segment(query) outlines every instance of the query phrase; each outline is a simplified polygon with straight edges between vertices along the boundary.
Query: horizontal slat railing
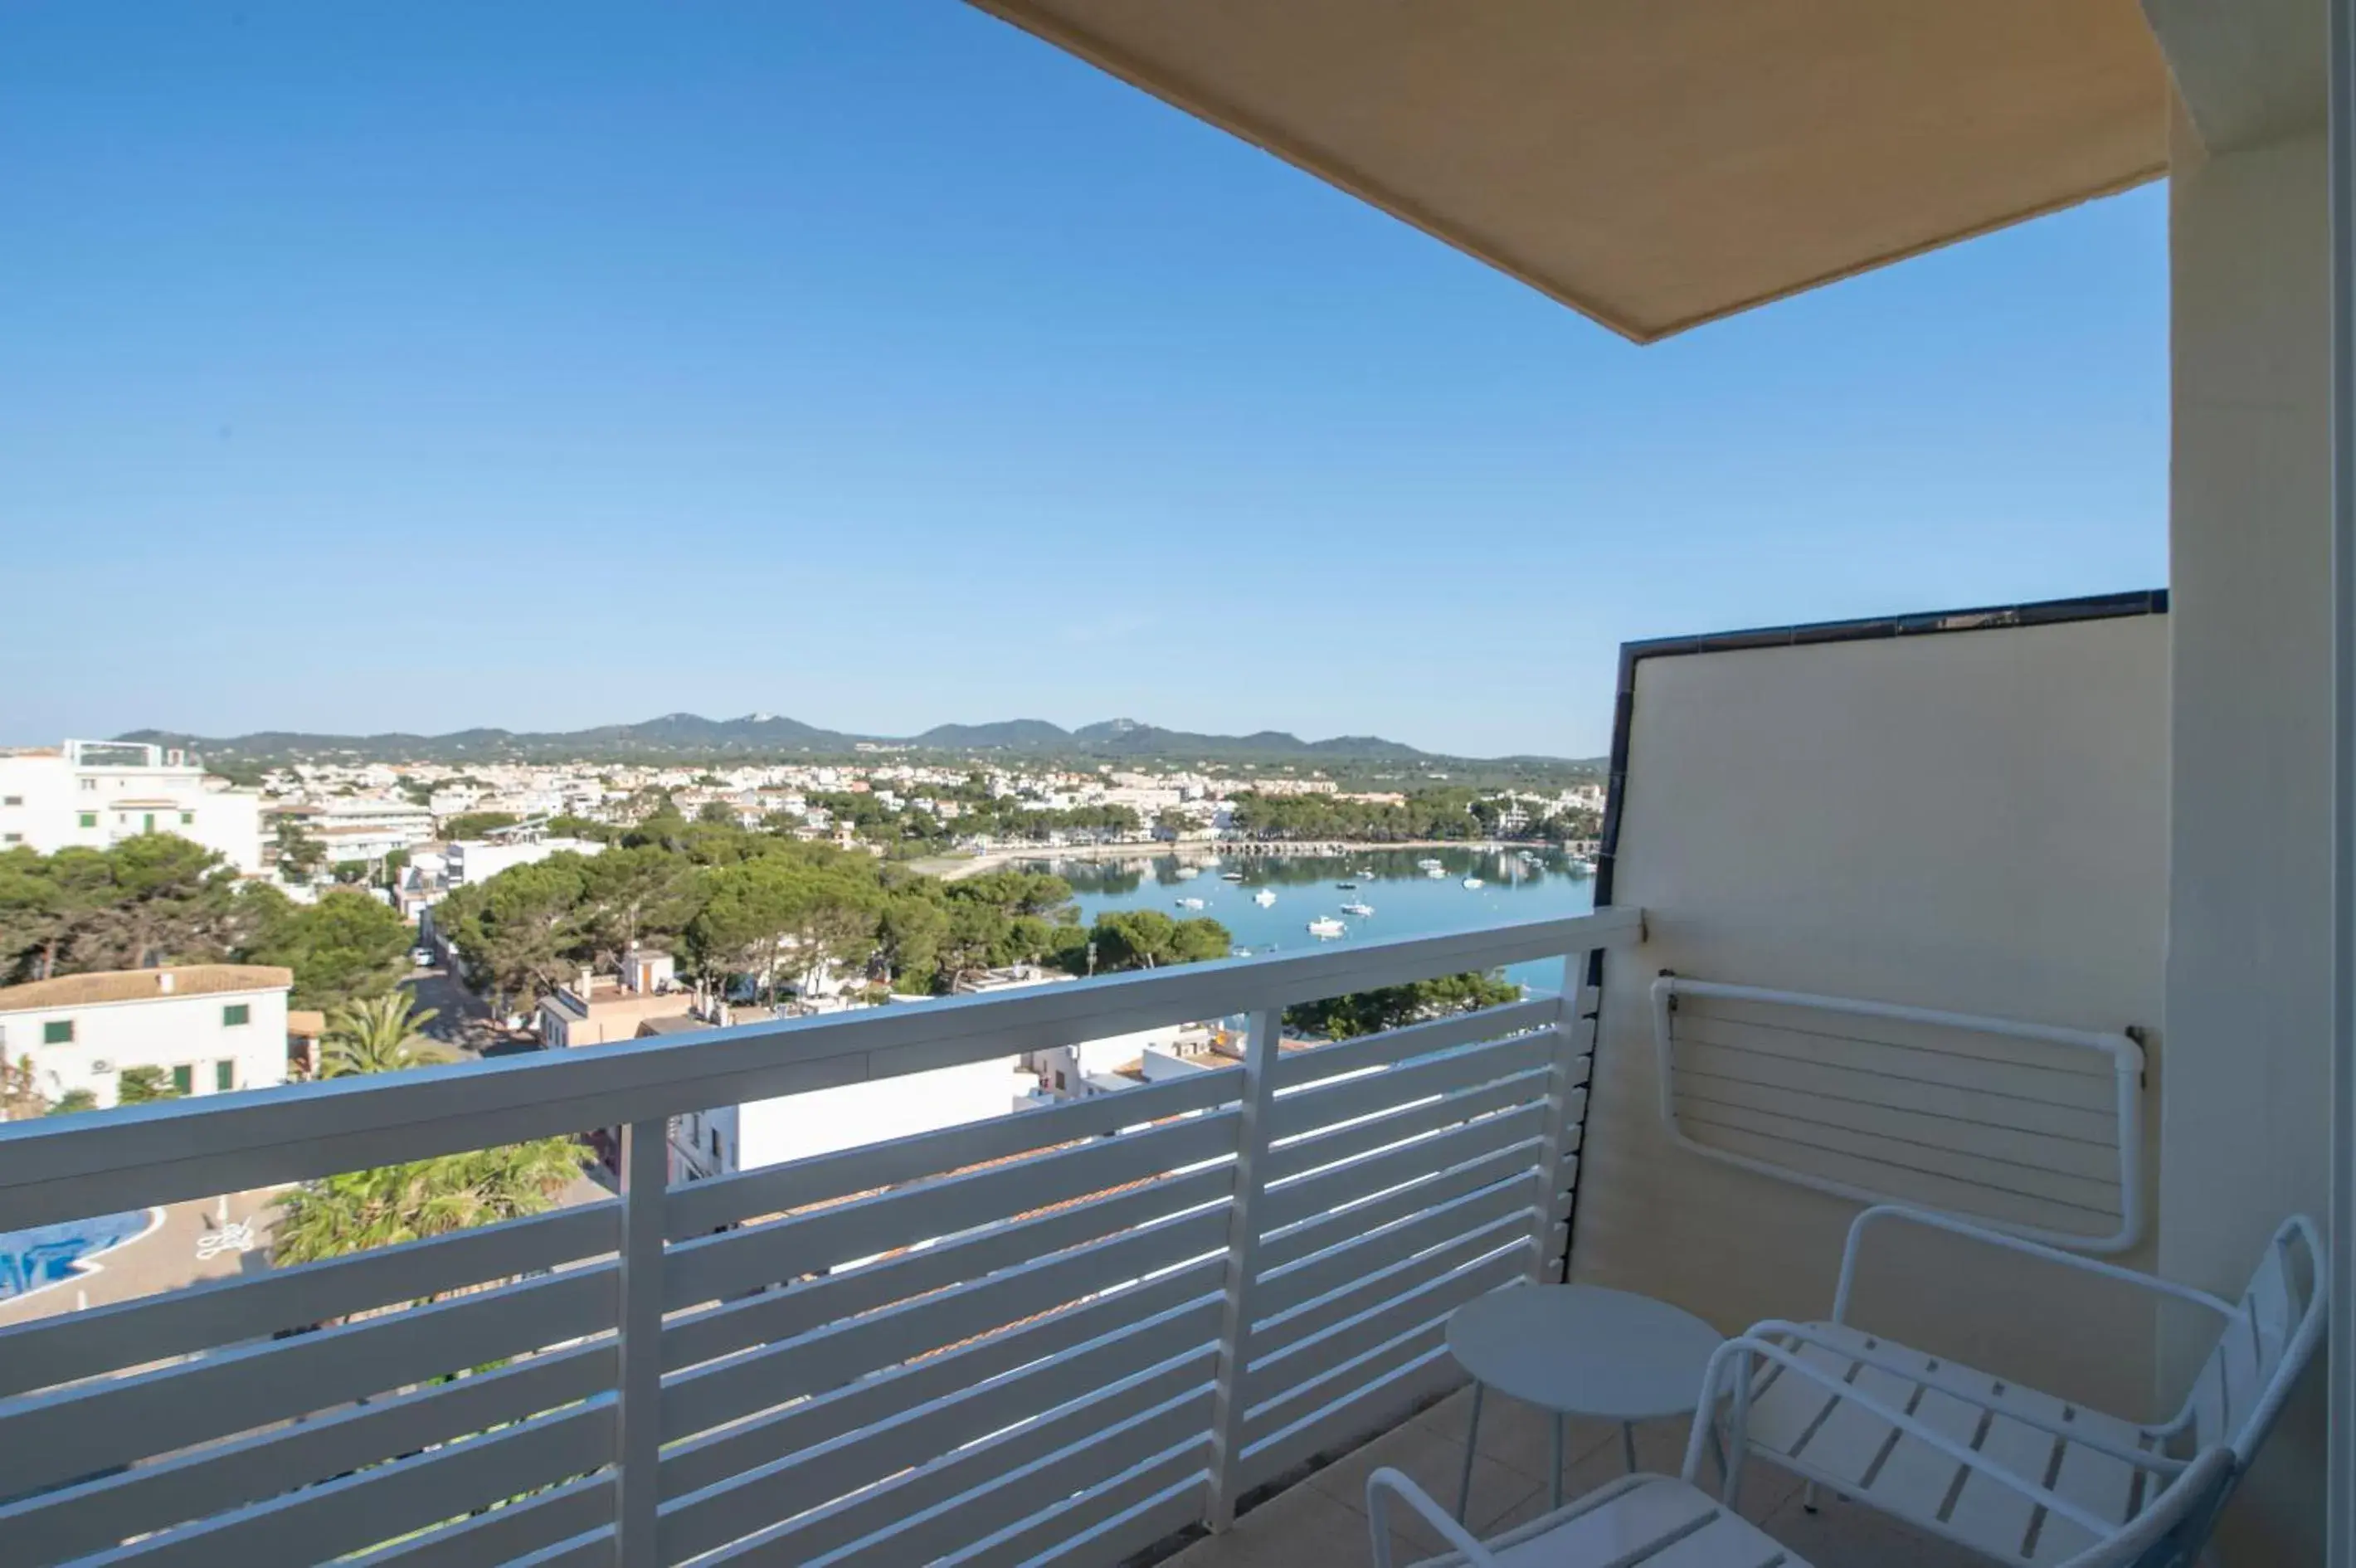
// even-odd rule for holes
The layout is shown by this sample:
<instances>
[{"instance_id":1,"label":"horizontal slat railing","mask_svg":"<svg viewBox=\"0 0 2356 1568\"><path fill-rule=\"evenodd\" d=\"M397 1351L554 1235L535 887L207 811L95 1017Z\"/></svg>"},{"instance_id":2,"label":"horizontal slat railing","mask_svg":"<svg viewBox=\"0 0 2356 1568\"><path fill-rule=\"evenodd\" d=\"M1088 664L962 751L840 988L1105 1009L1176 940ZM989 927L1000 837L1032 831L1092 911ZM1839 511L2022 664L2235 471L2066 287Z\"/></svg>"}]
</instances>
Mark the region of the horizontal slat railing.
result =
<instances>
[{"instance_id":1,"label":"horizontal slat railing","mask_svg":"<svg viewBox=\"0 0 2356 1568\"><path fill-rule=\"evenodd\" d=\"M1112 1563L1228 1500L1305 1453L1389 1418L1446 1367L1438 1332L1449 1310L1483 1292L1544 1274L1543 1252L1559 1247L1588 1040L1573 1003L1543 996L1333 1044L1285 1045L1277 1024L1288 1004L1635 940L1633 911L1108 979L561 1054L0 1127L0 1230L310 1179L349 1169L620 1124L633 1177L621 1198L0 1329L0 1561L37 1568L90 1559L166 1565L343 1559L381 1568L495 1563L638 1568L679 1563ZM674 1113L998 1058L1143 1026L1250 1014L1255 1063L667 1189L648 1157Z\"/></svg>"},{"instance_id":2,"label":"horizontal slat railing","mask_svg":"<svg viewBox=\"0 0 2356 1568\"><path fill-rule=\"evenodd\" d=\"M541 1272L615 1250L620 1205L607 1202L322 1262L193 1286L166 1295L141 1298L0 1329L0 1395L13 1394L294 1329L494 1281Z\"/></svg>"},{"instance_id":3,"label":"horizontal slat railing","mask_svg":"<svg viewBox=\"0 0 2356 1568\"><path fill-rule=\"evenodd\" d=\"M0 1210L16 1228L320 1176L346 1170L641 1121L1032 1051L1167 1025L1622 944L1640 936L1640 910L1611 909L1569 918L1109 976L1007 993L961 996L557 1053L166 1102L79 1119L80 1127L37 1121L0 1126Z\"/></svg>"},{"instance_id":4,"label":"horizontal slat railing","mask_svg":"<svg viewBox=\"0 0 2356 1568\"><path fill-rule=\"evenodd\" d=\"M7 1561L27 1565L60 1563L229 1509L286 1495L308 1496L299 1488L380 1463L389 1455L416 1453L489 1430L524 1412L554 1411L598 1398L614 1388L615 1347L607 1341L525 1361L490 1373L431 1386L236 1440L216 1443L0 1509L0 1533L7 1540Z\"/></svg>"}]
</instances>

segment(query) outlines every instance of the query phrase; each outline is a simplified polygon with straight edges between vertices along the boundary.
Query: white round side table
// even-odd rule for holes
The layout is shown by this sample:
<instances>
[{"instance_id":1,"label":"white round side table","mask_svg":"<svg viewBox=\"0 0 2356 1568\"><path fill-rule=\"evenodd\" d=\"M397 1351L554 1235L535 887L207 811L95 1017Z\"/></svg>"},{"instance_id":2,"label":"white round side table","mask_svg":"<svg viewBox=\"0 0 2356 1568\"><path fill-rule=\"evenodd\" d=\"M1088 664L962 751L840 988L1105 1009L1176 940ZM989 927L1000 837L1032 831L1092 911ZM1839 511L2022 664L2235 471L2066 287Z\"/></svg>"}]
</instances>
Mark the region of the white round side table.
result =
<instances>
[{"instance_id":1,"label":"white round side table","mask_svg":"<svg viewBox=\"0 0 2356 1568\"><path fill-rule=\"evenodd\" d=\"M1447 1326L1448 1348L1473 1380L1472 1412L1457 1509L1460 1520L1466 1512L1483 1395L1491 1389L1550 1412L1553 1507L1563 1504L1564 1419L1572 1415L1620 1423L1628 1468L1635 1470L1633 1423L1693 1414L1708 1361L1723 1337L1705 1322L1674 1305L1637 1294L1586 1284L1515 1286L1481 1297L1455 1311Z\"/></svg>"}]
</instances>

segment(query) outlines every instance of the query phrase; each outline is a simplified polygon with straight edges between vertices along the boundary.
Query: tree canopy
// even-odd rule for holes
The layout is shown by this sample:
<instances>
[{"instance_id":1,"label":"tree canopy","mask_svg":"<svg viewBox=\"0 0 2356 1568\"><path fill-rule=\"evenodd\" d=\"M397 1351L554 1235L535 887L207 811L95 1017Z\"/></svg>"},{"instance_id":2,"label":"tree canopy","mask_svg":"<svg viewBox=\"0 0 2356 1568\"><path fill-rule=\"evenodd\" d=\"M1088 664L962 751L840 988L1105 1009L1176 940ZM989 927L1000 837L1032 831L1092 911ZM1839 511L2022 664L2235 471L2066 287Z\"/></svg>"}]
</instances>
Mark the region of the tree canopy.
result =
<instances>
[{"instance_id":1,"label":"tree canopy","mask_svg":"<svg viewBox=\"0 0 2356 1568\"><path fill-rule=\"evenodd\" d=\"M1359 800L1329 794L1263 795L1247 790L1233 798L1232 819L1235 829L1255 838L1276 840L1333 840L1381 843L1439 840L1480 840L1511 836L1550 838L1590 835L1595 828L1594 813L1572 812L1531 816L1511 834L1503 826L1508 802L1467 788L1449 787L1410 791L1398 802Z\"/></svg>"},{"instance_id":2,"label":"tree canopy","mask_svg":"<svg viewBox=\"0 0 2356 1568\"><path fill-rule=\"evenodd\" d=\"M1100 917L1087 935L1096 950L1096 968L1106 971L1162 967L1226 957L1232 943L1231 932L1218 920L1205 917L1180 920L1153 910L1111 911Z\"/></svg>"},{"instance_id":3,"label":"tree canopy","mask_svg":"<svg viewBox=\"0 0 2356 1568\"><path fill-rule=\"evenodd\" d=\"M980 969L1030 962L1085 970L1087 933L1077 926L1069 884L1058 875L1009 869L946 883L889 860L734 823L692 822L659 810L593 858L563 853L453 891L434 910L435 926L450 937L473 977L510 1003L530 1005L584 964L604 967L637 942L675 948L685 972L719 990L747 986L770 997L826 972L872 981L909 995L941 993ZM1196 931L1183 940L1164 938L1134 950L1156 963L1226 954L1227 940Z\"/></svg>"},{"instance_id":4,"label":"tree canopy","mask_svg":"<svg viewBox=\"0 0 2356 1568\"><path fill-rule=\"evenodd\" d=\"M259 885L246 885L209 850L173 834L149 832L102 850L70 847L47 856L20 846L0 853L0 974L17 980L181 962L221 961L238 955L270 910Z\"/></svg>"},{"instance_id":5,"label":"tree canopy","mask_svg":"<svg viewBox=\"0 0 2356 1568\"><path fill-rule=\"evenodd\" d=\"M1380 1032L1446 1015L1505 1004L1521 998L1521 987L1494 973L1471 972L1288 1006L1282 1019L1287 1029L1335 1040Z\"/></svg>"},{"instance_id":6,"label":"tree canopy","mask_svg":"<svg viewBox=\"0 0 2356 1568\"><path fill-rule=\"evenodd\" d=\"M294 904L264 886L248 890L262 914L242 956L250 961L283 965L295 972L292 1005L326 1011L388 993L406 969L406 954L412 941L412 930L400 914L377 897L355 889L331 889L309 906Z\"/></svg>"},{"instance_id":7,"label":"tree canopy","mask_svg":"<svg viewBox=\"0 0 2356 1568\"><path fill-rule=\"evenodd\" d=\"M445 840L478 840L490 832L516 825L521 820L515 813L493 811L458 813L442 820L439 830Z\"/></svg>"}]
</instances>

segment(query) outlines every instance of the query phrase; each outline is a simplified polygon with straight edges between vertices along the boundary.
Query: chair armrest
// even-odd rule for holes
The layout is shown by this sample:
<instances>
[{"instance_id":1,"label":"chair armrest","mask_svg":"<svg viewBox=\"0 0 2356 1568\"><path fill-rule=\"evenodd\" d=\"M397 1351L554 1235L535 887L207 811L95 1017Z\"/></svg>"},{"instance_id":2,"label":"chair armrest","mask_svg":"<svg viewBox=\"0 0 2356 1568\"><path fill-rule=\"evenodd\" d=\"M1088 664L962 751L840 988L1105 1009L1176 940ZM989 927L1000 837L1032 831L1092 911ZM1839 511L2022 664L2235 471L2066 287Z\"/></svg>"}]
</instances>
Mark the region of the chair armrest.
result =
<instances>
[{"instance_id":1,"label":"chair armrest","mask_svg":"<svg viewBox=\"0 0 2356 1568\"><path fill-rule=\"evenodd\" d=\"M1392 1568L1386 1494L1396 1495L1433 1527L1450 1547L1462 1554L1470 1568L1497 1568L1498 1560L1409 1477L1392 1467L1377 1467L1367 1478L1365 1488L1376 1568Z\"/></svg>"},{"instance_id":2,"label":"chair armrest","mask_svg":"<svg viewBox=\"0 0 2356 1568\"><path fill-rule=\"evenodd\" d=\"M2076 1252L2034 1241L1954 1217L1905 1205L1883 1204L1865 1208L1852 1221L1846 1241L1831 1320L1844 1325L1864 1235L1877 1221L1889 1220L1951 1233L1989 1246L2023 1254L2204 1307L2230 1318L2237 1313L2233 1305L2208 1293Z\"/></svg>"}]
</instances>

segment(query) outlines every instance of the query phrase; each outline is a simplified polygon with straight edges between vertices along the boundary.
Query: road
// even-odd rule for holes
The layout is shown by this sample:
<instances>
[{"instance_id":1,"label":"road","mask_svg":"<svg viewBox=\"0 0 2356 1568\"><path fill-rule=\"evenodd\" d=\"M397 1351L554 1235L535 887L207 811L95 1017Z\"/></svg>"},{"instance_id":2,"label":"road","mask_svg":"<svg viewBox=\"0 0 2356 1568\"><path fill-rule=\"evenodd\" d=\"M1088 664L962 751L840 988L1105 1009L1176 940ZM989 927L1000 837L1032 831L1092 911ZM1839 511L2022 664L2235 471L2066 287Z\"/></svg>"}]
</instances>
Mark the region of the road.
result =
<instances>
[{"instance_id":1,"label":"road","mask_svg":"<svg viewBox=\"0 0 2356 1568\"><path fill-rule=\"evenodd\" d=\"M540 1048L527 1032L504 1031L493 1019L487 1004L446 970L439 966L414 970L408 983L420 1008L434 1008L437 1015L424 1028L424 1035L457 1048L470 1058L494 1058Z\"/></svg>"}]
</instances>

